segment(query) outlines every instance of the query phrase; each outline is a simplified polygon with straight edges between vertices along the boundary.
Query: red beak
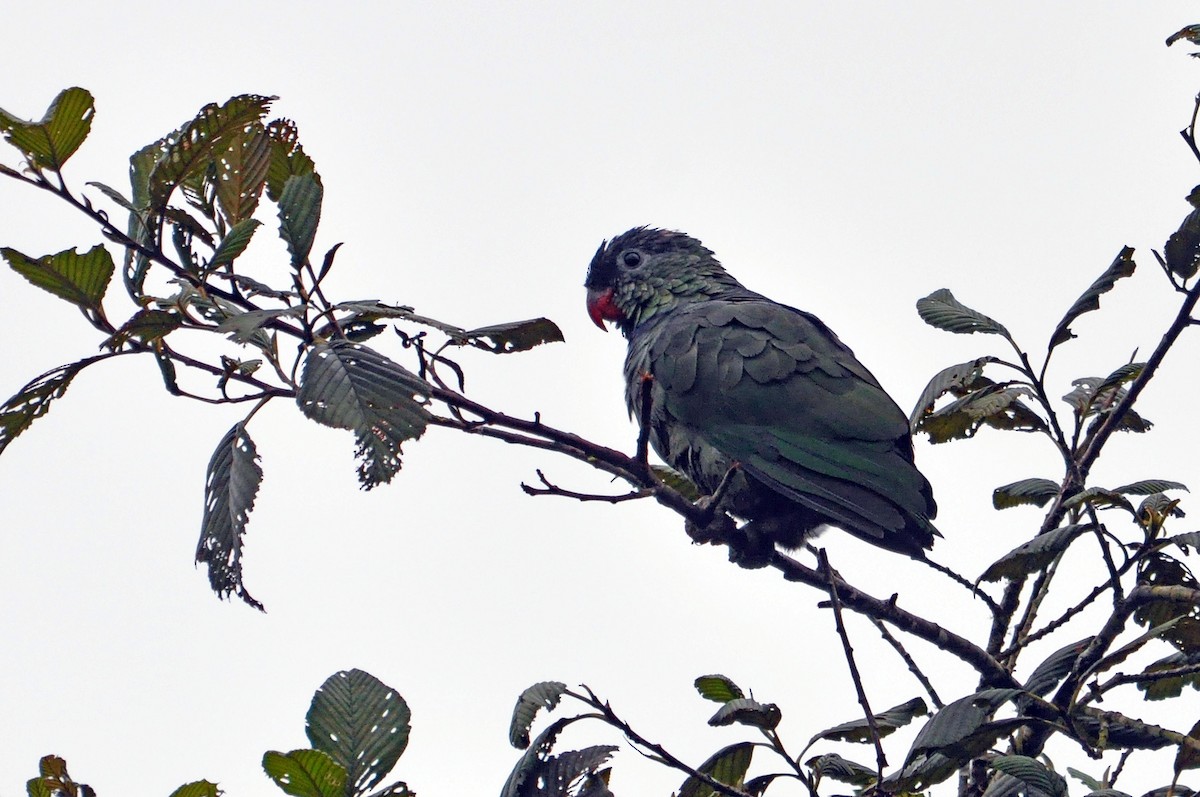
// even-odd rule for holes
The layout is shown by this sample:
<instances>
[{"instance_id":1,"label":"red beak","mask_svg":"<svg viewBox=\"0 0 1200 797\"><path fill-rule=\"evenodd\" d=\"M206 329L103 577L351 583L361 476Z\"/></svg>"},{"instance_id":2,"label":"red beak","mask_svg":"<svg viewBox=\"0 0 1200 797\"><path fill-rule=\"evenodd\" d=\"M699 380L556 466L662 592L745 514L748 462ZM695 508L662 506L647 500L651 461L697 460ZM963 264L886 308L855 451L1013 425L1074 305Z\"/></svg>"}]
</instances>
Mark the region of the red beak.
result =
<instances>
[{"instance_id":1,"label":"red beak","mask_svg":"<svg viewBox=\"0 0 1200 797\"><path fill-rule=\"evenodd\" d=\"M613 288L589 288L587 294L587 308L589 316L597 326L606 331L605 320L619 321L623 316L613 300Z\"/></svg>"}]
</instances>

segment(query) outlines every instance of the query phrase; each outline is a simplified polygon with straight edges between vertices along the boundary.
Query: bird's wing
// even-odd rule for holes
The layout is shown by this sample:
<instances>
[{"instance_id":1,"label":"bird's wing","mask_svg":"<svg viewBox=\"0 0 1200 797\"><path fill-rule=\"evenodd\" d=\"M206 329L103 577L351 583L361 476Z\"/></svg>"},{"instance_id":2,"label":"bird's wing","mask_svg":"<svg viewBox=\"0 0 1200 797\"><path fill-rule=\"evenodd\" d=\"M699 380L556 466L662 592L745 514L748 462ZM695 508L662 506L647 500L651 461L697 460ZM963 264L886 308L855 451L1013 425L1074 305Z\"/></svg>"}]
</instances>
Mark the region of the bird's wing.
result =
<instances>
[{"instance_id":1,"label":"bird's wing","mask_svg":"<svg viewBox=\"0 0 1200 797\"><path fill-rule=\"evenodd\" d=\"M647 351L662 411L774 490L826 514L849 530L874 539L907 529L923 542L932 541L933 528L927 521L936 511L928 484L912 463L912 451L906 417L846 346L815 317L758 296L739 300L712 300L683 307L666 320Z\"/></svg>"}]
</instances>

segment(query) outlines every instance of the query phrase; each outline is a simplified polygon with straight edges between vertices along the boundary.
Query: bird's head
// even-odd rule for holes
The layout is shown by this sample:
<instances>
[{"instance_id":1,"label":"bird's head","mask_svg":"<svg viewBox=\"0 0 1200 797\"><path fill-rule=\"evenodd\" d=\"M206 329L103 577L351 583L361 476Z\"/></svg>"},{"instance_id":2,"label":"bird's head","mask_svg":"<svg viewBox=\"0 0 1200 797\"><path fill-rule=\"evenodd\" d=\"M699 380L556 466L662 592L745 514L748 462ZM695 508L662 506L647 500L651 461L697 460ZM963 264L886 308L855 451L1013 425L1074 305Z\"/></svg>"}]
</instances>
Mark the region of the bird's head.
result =
<instances>
[{"instance_id":1,"label":"bird's head","mask_svg":"<svg viewBox=\"0 0 1200 797\"><path fill-rule=\"evenodd\" d=\"M703 299L739 285L721 266L712 253L696 239L680 232L644 227L637 227L601 244L591 262L585 282L589 317L603 330L605 321L614 321L626 336L636 326L660 313L686 302Z\"/></svg>"}]
</instances>

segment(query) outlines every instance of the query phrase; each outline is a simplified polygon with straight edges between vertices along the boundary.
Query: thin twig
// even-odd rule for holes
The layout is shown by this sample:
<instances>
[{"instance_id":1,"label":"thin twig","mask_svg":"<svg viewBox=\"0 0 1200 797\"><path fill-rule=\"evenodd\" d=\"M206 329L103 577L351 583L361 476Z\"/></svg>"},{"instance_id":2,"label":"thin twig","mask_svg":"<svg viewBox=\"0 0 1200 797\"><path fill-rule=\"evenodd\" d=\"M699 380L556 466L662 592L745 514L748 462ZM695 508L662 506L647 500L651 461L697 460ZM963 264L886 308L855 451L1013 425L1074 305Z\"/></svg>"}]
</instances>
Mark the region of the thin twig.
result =
<instances>
[{"instance_id":1,"label":"thin twig","mask_svg":"<svg viewBox=\"0 0 1200 797\"><path fill-rule=\"evenodd\" d=\"M646 498L652 496L652 491L645 489L632 491L621 495L611 495L582 493L562 488L548 481L540 468L535 472L543 487L539 488L523 482L520 485L523 491L529 496L552 495L565 497L583 502L598 501L614 504L632 500Z\"/></svg>"},{"instance_id":2,"label":"thin twig","mask_svg":"<svg viewBox=\"0 0 1200 797\"><path fill-rule=\"evenodd\" d=\"M931 682L919 667L903 645L890 631L884 623L878 619L871 617L870 619L886 642L888 642L904 661L909 669L917 679L926 691L935 707L939 709L945 707Z\"/></svg>"}]
</instances>

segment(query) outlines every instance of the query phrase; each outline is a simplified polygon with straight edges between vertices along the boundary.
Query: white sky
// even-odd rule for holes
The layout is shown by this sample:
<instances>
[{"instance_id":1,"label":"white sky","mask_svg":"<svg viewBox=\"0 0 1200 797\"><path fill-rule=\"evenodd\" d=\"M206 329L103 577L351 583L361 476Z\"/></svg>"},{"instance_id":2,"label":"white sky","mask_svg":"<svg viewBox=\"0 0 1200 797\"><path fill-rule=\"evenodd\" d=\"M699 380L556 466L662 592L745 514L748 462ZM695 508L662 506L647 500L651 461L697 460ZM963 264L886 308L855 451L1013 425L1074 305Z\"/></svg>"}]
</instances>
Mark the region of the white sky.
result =
<instances>
[{"instance_id":1,"label":"white sky","mask_svg":"<svg viewBox=\"0 0 1200 797\"><path fill-rule=\"evenodd\" d=\"M597 243L639 223L683 229L701 238L748 286L821 315L908 409L932 372L998 349L992 340L939 334L920 323L912 303L940 286L1007 324L1035 357L1064 310L1127 243L1138 248L1139 272L1075 327L1085 338L1062 347L1051 393L1066 393L1071 377L1103 374L1158 341L1174 302L1151 255L1184 216L1198 166L1176 133L1190 118L1200 67L1164 37L1200 17L1193 3L524 3L364 4L207 2L201 11L170 3L13 4L4 11L4 109L37 119L60 88L81 84L97 97L93 135L67 169L68 180L126 186L127 155L191 117L200 106L244 91L280 95L275 114L295 119L327 187L318 251L345 240L327 290L345 299L378 297L466 327L544 315L560 323L568 342L508 359L464 353L472 396L630 450L635 439L622 403L620 336L600 334L585 317L581 280ZM703 725L714 708L691 689L694 676L721 671L783 708L789 743L859 714L821 595L767 573L738 571L718 549L690 547L677 518L647 503L614 507L524 496L517 487L539 467L568 487L603 490L606 482L564 459L434 430L413 445L394 485L364 495L357 490L350 435L314 426L281 401L252 422L266 476L248 534L247 585L270 613L216 600L192 563L211 448L246 408L201 406L167 396L151 361L126 359L91 369L0 460L0 794L18 794L43 753L64 755L73 774L105 795L166 795L183 782L208 777L234 796L273 792L258 764L263 750L304 747L303 720L313 689L338 668L362 667L401 691L414 711L412 742L394 773L425 797L496 793L519 754L505 743L509 714L518 691L540 679L590 684L642 732L695 763L740 734ZM995 485L1060 471L1046 445L983 432L976 441L917 452L941 504L939 557L972 577L1034 531L1039 513L989 509ZM1099 485L1159 476L1196 484L1196 427L1182 412L1195 388L1196 335L1187 337L1138 408L1158 425L1150 437L1116 439L1094 474ZM94 352L99 338L70 307L1 270L0 392L6 397L41 371ZM982 640L981 610L958 591L931 590L929 573L830 532L830 558L853 582L919 612L959 600L954 628ZM47 197L0 180L0 243L36 255L100 242L99 233ZM620 794L668 794L683 778L622 754L612 786ZM895 658L862 663L879 710L920 693ZM966 670L917 642L911 648L957 698L974 684ZM1145 713L1186 731L1197 713L1195 694L1172 715ZM261 280L286 273L273 245L260 245ZM1163 758L1152 780L1119 783L1135 794L1169 779ZM874 651L871 629L855 623L856 645ZM1073 750L1060 761L1100 774ZM597 725L579 743L613 742ZM829 748L864 761L863 748Z\"/></svg>"}]
</instances>

